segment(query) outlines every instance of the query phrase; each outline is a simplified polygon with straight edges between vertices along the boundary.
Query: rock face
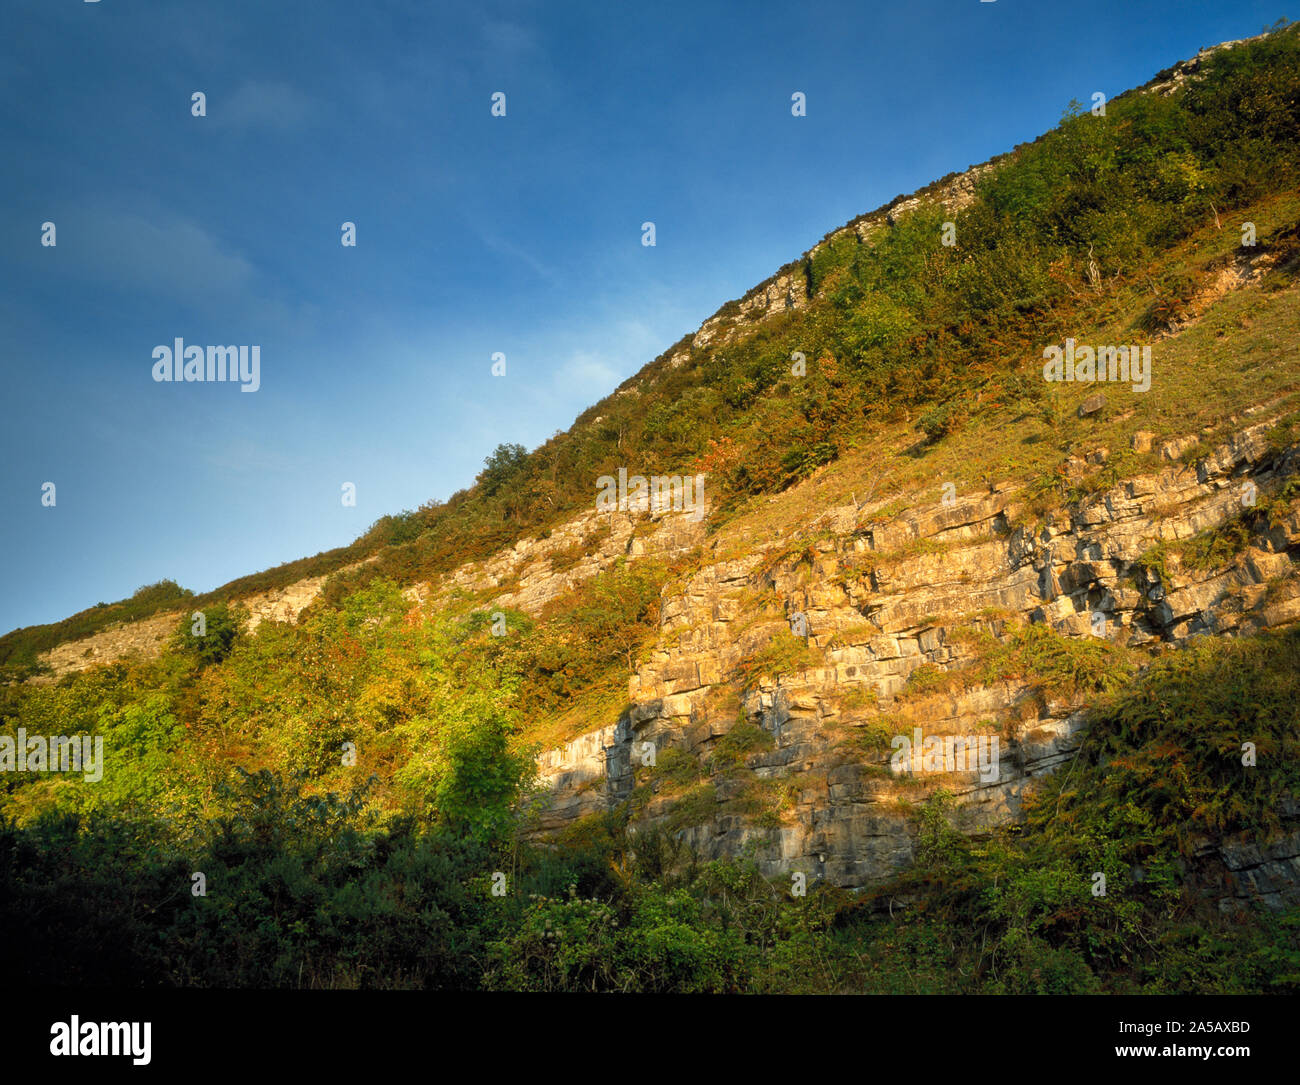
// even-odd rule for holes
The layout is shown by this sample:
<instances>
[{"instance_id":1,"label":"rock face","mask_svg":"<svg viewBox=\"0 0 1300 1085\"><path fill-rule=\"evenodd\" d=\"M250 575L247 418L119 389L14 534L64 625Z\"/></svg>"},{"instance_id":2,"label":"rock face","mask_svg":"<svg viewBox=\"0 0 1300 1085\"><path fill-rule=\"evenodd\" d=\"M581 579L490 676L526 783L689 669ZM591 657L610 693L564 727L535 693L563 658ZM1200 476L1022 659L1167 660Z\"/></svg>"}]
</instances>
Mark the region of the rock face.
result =
<instances>
[{"instance_id":1,"label":"rock face","mask_svg":"<svg viewBox=\"0 0 1300 1085\"><path fill-rule=\"evenodd\" d=\"M975 835L1019 818L1026 790L1075 755L1087 727L1081 704L1044 701L1030 683L1009 681L924 695L914 677L957 669L972 659L969 631L1003 639L1011 619L1041 624L1067 637L1103 637L1147 650L1175 646L1196 635L1253 633L1300 620L1300 587L1293 562L1300 547L1300 513L1272 524L1222 568L1196 572L1159 547L1226 524L1242 510L1243 484L1249 481L1262 501L1296 472L1296 449L1280 455L1265 440L1273 418L1247 427L1190 465L1181 462L1203 443L1199 433L1164 442L1157 450L1164 469L1119 483L1041 521L1029 512L1025 496L1009 483L942 501L919 500L902 514L886 516L883 503L828 508L798 550L756 546L741 556L705 560L681 588L662 598L660 638L629 681L630 709L539 759L538 830L550 833L642 794L642 824L669 826L705 858L753 854L769 876L800 872L849 888L883 881L913 862L916 827L900 800L920 798L940 784L956 794L958 827ZM523 540L483 562L463 564L436 585L414 584L405 594L418 602L459 591L533 614L620 559L679 558L707 545L705 521L677 513L645 518L588 510L539 539ZM808 304L811 262L825 246L849 241L867 246L918 209L935 203L953 214L973 202L978 184L1006 155L929 185L850 222L708 320L666 360L671 367L687 363L693 349L714 349L766 319ZM1263 848L1247 841L1205 842L1202 859L1225 887L1224 908L1254 896L1275 904L1300 896L1300 834ZM126 657L157 654L183 617L179 610L57 646L43 657L57 676ZM265 620L292 621L320 594L326 578L316 577L246 599L252 629ZM1208 293L1157 337L1177 334L1224 290L1258 279L1270 258L1237 256ZM645 761L672 753L700 767L688 817L681 817L682 791L645 778ZM915 775L890 763L895 740L918 738L923 765L927 740L949 740L934 767ZM745 773L721 772L714 761L730 735L766 735L764 745L735 759ZM1169 93L1200 72L1206 50L1133 93ZM1065 465L1073 479L1107 463L1111 452L1102 448ZM1155 434L1139 430L1130 440L1137 453L1155 451ZM1095 395L1080 414L1103 410L1104 396ZM617 395L639 395L638 383L628 382Z\"/></svg>"},{"instance_id":2,"label":"rock face","mask_svg":"<svg viewBox=\"0 0 1300 1085\"><path fill-rule=\"evenodd\" d=\"M752 854L769 877L799 872L848 888L883 882L913 863L917 826L900 800L918 800L940 785L954 794L956 827L976 835L1019 818L1026 790L1074 756L1087 729L1080 703L1044 701L1029 683L1011 681L897 699L920 667L937 674L969 662L973 650L961 631L975 629L1000 639L1012 618L1044 625L1067 637L1102 636L1130 646L1161 650L1198 635L1251 633L1300 621L1300 511L1265 527L1224 567L1196 572L1160 549L1226 523L1243 511L1243 499L1264 501L1298 473L1300 449L1272 450L1265 437L1276 421L1265 416L1187 465L1179 461L1203 439L1198 435L1163 442L1159 472L1133 477L1039 521L1028 514L1021 491L1008 484L918 505L888 517L882 503L830 508L817 518L804 545L776 552L771 544L733 558L703 560L682 587L662 598L660 638L629 681L629 708L618 718L540 757L536 830L548 834L643 794L640 824L668 826L705 859ZM414 601L459 589L532 614L621 558L682 557L705 545L705 520L677 513L649 517L590 510L541 539L521 542L483 563L463 565L438 586L416 585L406 591ZM1224 911L1257 899L1272 908L1300 901L1300 827L1278 842L1204 841L1198 861L1216 885ZM183 617L175 611L55 647L45 658L60 675L131 655L156 655ZM245 599L251 622L293 620L321 591L324 577ZM680 817L682 794L646 779L645 764L670 753L692 759L706 788L692 792L691 816ZM743 779L710 764L725 737L741 725L766 736L765 747L742 757ZM768 663L763 653L782 640L799 651L784 664ZM917 758L891 764L893 748L901 739L918 740ZM925 740L962 742L926 764ZM1074 464L1075 473L1108 462L1103 448ZM1139 432L1133 445L1154 449L1153 434Z\"/></svg>"},{"instance_id":3,"label":"rock face","mask_svg":"<svg viewBox=\"0 0 1300 1085\"><path fill-rule=\"evenodd\" d=\"M536 615L550 602L624 558L631 561L648 556L670 559L686 555L704 540L708 501L693 512L626 513L588 510L539 539L524 539L483 562L462 564L436 587L427 583L415 584L403 593L416 603L458 591L473 593L490 593L492 604Z\"/></svg>"},{"instance_id":4,"label":"rock face","mask_svg":"<svg viewBox=\"0 0 1300 1085\"><path fill-rule=\"evenodd\" d=\"M560 828L577 818L603 812L627 798L632 786L631 718L625 713L617 723L579 738L538 758L539 775L547 784L549 795L536 805L539 829L544 832Z\"/></svg>"},{"instance_id":5,"label":"rock face","mask_svg":"<svg viewBox=\"0 0 1300 1085\"><path fill-rule=\"evenodd\" d=\"M1171 68L1161 72L1141 90L1165 96L1172 94L1190 80L1194 80L1202 74L1204 61L1217 53L1231 49L1243 43L1256 41L1268 36L1268 32L1249 38L1222 42L1198 51L1195 57L1177 63Z\"/></svg>"},{"instance_id":6,"label":"rock face","mask_svg":"<svg viewBox=\"0 0 1300 1085\"><path fill-rule=\"evenodd\" d=\"M1220 842L1203 841L1197 856L1213 874L1217 874L1226 895L1218 897L1219 910L1226 913L1242 910L1258 902L1270 910L1277 911L1300 904L1300 826L1268 845L1240 837ZM1300 825L1300 804L1291 801L1283 814L1291 825Z\"/></svg>"},{"instance_id":7,"label":"rock face","mask_svg":"<svg viewBox=\"0 0 1300 1085\"><path fill-rule=\"evenodd\" d=\"M51 675L28 679L34 683L48 683L69 674L132 657L151 658L159 655L186 615L198 608L165 612L137 622L123 623L88 637L58 645L40 656L40 661L51 668ZM252 631L264 620L291 622L319 595L327 578L323 576L298 581L285 587L236 600L249 611L248 630Z\"/></svg>"},{"instance_id":8,"label":"rock face","mask_svg":"<svg viewBox=\"0 0 1300 1085\"><path fill-rule=\"evenodd\" d=\"M547 604L621 559L634 560L647 556L670 559L687 554L704 539L708 500L700 504L698 513L606 513L590 510L555 529L544 539L524 540L481 563L465 563L450 574L437 588L424 582L407 588L404 593L412 602L422 602L438 594L445 596L456 590L491 594L493 604L538 615ZM176 610L131 623L124 623L85 638L60 644L39 657L51 670L51 675L28 680L38 684L53 681L65 675L130 657L156 658L189 611ZM250 633L265 620L291 622L322 593L327 576L302 579L285 587L233 600L249 610L247 629ZM340 571L358 568L359 562Z\"/></svg>"},{"instance_id":9,"label":"rock face","mask_svg":"<svg viewBox=\"0 0 1300 1085\"><path fill-rule=\"evenodd\" d=\"M284 622L295 622L298 614L313 602L323 589L327 577L321 576L298 581L283 589L273 590L244 599L241 604L250 611L247 626L249 632L253 631L262 621L269 620Z\"/></svg>"},{"instance_id":10,"label":"rock face","mask_svg":"<svg viewBox=\"0 0 1300 1085\"><path fill-rule=\"evenodd\" d=\"M1197 635L1251 633L1300 621L1300 511L1270 523L1220 568L1196 572L1160 549L1224 524L1242 512L1246 498L1264 502L1298 473L1300 449L1272 450L1265 437L1277 420L1255 409L1260 420L1207 450L1200 434L1163 442L1158 450L1163 469L1126 480L1040 520L1029 514L1021 491L1009 484L916 505L892 516L882 502L825 509L797 546L759 545L738 557L701 558L684 584L661 599L661 634L629 682L629 707L621 716L540 757L536 830L550 833L642 794L641 824L668 826L705 859L751 853L770 877L799 872L848 888L880 883L913 862L917 828L901 800L922 798L938 785L955 793L957 827L976 835L1019 818L1027 788L1072 758L1087 728L1080 703L1044 701L1030 683L1011 681L920 695L908 681L922 667L937 675L971 660L970 630L1002 638L1011 619L1042 624L1067 637L1102 636L1130 646L1163 650ZM536 540L526 540L481 563L464 564L441 583L406 589L413 601L459 589L532 614L620 559L669 558L704 552L706 520L675 512L651 517L592 510ZM1279 843L1205 842L1202 862L1222 887L1222 909L1256 898L1275 906L1299 895L1300 829ZM59 646L45 656L58 675L136 654L155 655L182 619L175 611ZM323 577L243 600L253 626L265 620L291 621L318 596ZM680 816L683 794L646 778L645 763L671 754L700 767L689 818ZM765 746L740 758L742 778L709 763L737 726L766 736ZM1068 466L1076 476L1107 464L1109 452L1101 448ZM895 743L920 739L917 761L890 764ZM962 742L927 764L925 740ZM1132 444L1154 451L1154 435L1140 431ZM1194 448L1204 452L1194 463L1181 462ZM793 656L764 655L781 644Z\"/></svg>"},{"instance_id":11,"label":"rock face","mask_svg":"<svg viewBox=\"0 0 1300 1085\"><path fill-rule=\"evenodd\" d=\"M1242 512L1248 492L1262 502L1298 471L1300 451L1272 451L1264 438L1272 419L1244 428L1196 462L1129 479L1036 523L1011 485L914 508L885 521L854 505L828 510L806 548L793 554L756 553L702 566L679 592L662 600L660 640L628 683L631 706L621 719L542 757L538 770L552 797L541 824L550 829L621 802L632 793L643 748L680 751L695 759L716 788L688 824L673 820L669 794L650 797L644 821L671 826L705 859L752 852L765 874L787 876L796 870L850 888L882 881L912 862L914 828L899 798L920 798L940 784L955 793L957 825L974 834L1016 819L1027 787L1073 755L1087 723L1078 703L1042 703L1028 684L1013 682L909 698L900 714L895 699L919 667L945 671L973 658L962 628L1002 637L1008 618L1042 624L1067 637L1101 636L1129 646L1163 650L1198 635L1249 633L1300 621L1300 585L1293 559L1300 550L1300 511L1262 531L1222 569L1198 572L1154 556L1166 545L1222 525ZM952 771L910 776L890 768L892 736L910 736L918 726L926 737L986 738L987 765L951 761ZM751 776L746 795L724 774L709 774L708 758L738 723L764 730L769 748L744 759ZM1222 863L1245 884L1271 884L1295 852L1250 862L1254 857L1225 852ZM806 635L807 659L779 670L745 668L791 630ZM871 724L890 712L888 732L864 743ZM776 797L754 818L753 794Z\"/></svg>"},{"instance_id":12,"label":"rock face","mask_svg":"<svg viewBox=\"0 0 1300 1085\"><path fill-rule=\"evenodd\" d=\"M40 676L27 680L34 684L46 684L66 675L133 656L153 657L160 653L163 646L179 626L184 612L175 611L159 614L139 622L123 623L82 639L65 642L40 655L39 660L51 669L51 676Z\"/></svg>"}]
</instances>

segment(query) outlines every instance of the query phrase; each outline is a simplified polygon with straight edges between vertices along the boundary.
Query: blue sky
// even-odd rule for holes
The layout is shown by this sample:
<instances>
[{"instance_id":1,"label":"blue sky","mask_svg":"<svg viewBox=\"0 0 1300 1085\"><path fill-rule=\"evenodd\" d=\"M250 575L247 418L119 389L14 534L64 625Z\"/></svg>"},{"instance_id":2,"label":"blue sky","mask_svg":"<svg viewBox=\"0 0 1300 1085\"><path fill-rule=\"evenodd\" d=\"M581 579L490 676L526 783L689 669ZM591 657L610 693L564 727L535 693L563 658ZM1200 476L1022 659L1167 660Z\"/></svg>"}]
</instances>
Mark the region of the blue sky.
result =
<instances>
[{"instance_id":1,"label":"blue sky","mask_svg":"<svg viewBox=\"0 0 1300 1085\"><path fill-rule=\"evenodd\" d=\"M0 413L0 631L59 618L166 576L203 592L235 577L349 542L379 517L464 488L500 441L534 447L703 320L851 217L1052 128L1070 100L1123 91L1209 43L1256 34L1288 11L1284 1L1099 0L1086 4L909 0L903 3L495 2L456 6L401 0L278 2L8 0L0 37L0 356L4 391ZM152 381L152 349L180 337L188 344L260 344L262 387ZM356 222L357 247L340 245L342 222ZM656 223L657 246L641 245L641 222ZM191 116L192 92L206 94L207 117ZM791 117L793 92L807 95L807 116ZM56 223L57 246L40 245L44 221ZM356 508L340 503L343 482L356 484ZM506 93L506 117L490 115L495 91ZM496 351L507 355L506 377L489 372ZM55 507L40 504L45 481L57 485Z\"/></svg>"}]
</instances>

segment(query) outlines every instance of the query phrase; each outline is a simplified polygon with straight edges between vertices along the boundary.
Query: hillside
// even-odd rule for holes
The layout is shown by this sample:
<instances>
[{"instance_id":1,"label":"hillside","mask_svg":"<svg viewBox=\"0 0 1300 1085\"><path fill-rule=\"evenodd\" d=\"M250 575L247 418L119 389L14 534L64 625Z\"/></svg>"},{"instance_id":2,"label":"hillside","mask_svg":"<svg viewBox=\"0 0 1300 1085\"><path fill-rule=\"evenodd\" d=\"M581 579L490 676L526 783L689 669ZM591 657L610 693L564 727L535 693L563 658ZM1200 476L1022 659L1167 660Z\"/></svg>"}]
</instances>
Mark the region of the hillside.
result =
<instances>
[{"instance_id":1,"label":"hillside","mask_svg":"<svg viewBox=\"0 0 1300 1085\"><path fill-rule=\"evenodd\" d=\"M649 990L1259 991L1300 984L1300 367L1300 27L1214 48L1013 151L854 219L704 323L536 451L501 445L469 491L381 520L351 546L242 579L201 597L162 581L124 602L1 638L3 734L101 735L108 760L97 784L49 771L6 776L0 791L0 880L15 972L47 978L75 965L79 938L102 954L91 981ZM602 509L601 478L702 475L703 513ZM1121 380L1045 380L1052 357L1117 347L1150 366ZM178 895L195 869L207 872L213 896ZM66 947L37 962L23 943ZM512 890L494 899L488 885L500 872Z\"/></svg>"},{"instance_id":2,"label":"hillside","mask_svg":"<svg viewBox=\"0 0 1300 1085\"><path fill-rule=\"evenodd\" d=\"M990 162L951 175L849 222L711 317L533 453L506 443L490 457L475 486L414 510L383 517L351 545L244 577L197 597L165 580L120 603L98 605L54 625L25 628L0 636L0 667L30 673L41 651L164 610L289 590L292 585L366 564L365 576L388 574L407 581L427 580L561 524L592 503L593 480L635 460L664 474L704 468L729 501L787 487L868 435L879 415L927 414L928 433L973 384L1024 361L1015 344L1030 347L1054 321L1090 318L1077 287L1086 281L1089 246L1111 295L1148 270L1145 261L1200 219L1277 187L1273 178L1250 176L1232 150L1217 192L1186 155L1222 156L1224 137L1214 118L1244 110L1259 114L1258 141L1269 144L1260 167L1277 173L1293 140L1282 87L1276 100L1246 101L1252 90L1238 75L1206 86L1199 78L1212 57L1232 58L1232 43L1223 43L1113 99L1107 119L1084 115ZM1184 269L1172 265L1144 283L1151 319L1188 301ZM822 353L853 363L850 374L813 369L806 381L789 380L794 349L814 360ZM957 216L961 245L934 245L938 209ZM776 443L755 432L784 412L800 419L799 428ZM1171 147L1145 185L1123 178L1151 168L1161 138ZM357 578L344 576L329 589L333 601ZM1263 38L1246 43L1255 50L1281 47ZM1181 87L1202 100L1168 100ZM864 290L880 295L874 305L859 305ZM910 230L893 229L910 214Z\"/></svg>"}]
</instances>

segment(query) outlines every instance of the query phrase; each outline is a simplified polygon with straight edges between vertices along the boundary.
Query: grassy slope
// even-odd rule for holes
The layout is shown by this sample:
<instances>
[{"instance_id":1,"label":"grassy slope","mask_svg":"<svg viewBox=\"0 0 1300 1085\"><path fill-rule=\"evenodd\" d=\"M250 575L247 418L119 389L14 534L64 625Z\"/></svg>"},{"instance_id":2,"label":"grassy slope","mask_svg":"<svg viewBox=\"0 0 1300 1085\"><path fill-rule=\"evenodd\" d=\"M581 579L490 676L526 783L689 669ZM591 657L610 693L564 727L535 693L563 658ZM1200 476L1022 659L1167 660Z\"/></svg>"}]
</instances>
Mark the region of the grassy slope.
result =
<instances>
[{"instance_id":1,"label":"grassy slope","mask_svg":"<svg viewBox=\"0 0 1300 1085\"><path fill-rule=\"evenodd\" d=\"M1296 326L1300 326L1300 293L1292 285L1280 291L1245 287L1220 298L1193 326L1153 346L1153 385L1147 393L1133 393L1129 388L1062 384L1036 395L997 395L997 406L975 406L959 432L937 441L926 441L910 419L872 424L854 439L858 449L817 472L809 482L774 496L758 496L743 504L718 534L729 552L745 552L756 541L786 539L792 525L808 524L829 506L843 505L874 490L874 499L899 512L912 500L937 501L944 482L954 482L959 494L982 491L989 481L1030 485L1054 478L1066 458L1103 446L1122 454L1137 430L1156 434L1152 452L1123 456L1125 476L1159 468L1161 441L1203 432L1206 445L1242 424L1245 409L1268 402L1271 413L1294 417L1300 405L1300 359L1294 347ZM1082 344L1135 342L1133 325L1149 304L1140 286L1108 305L1112 312L1072 325L1068 331ZM1236 248L1233 235L1210 226L1160 262L1208 282L1215 276L1210 265ZM1246 210L1279 233L1300 223L1300 196L1272 197ZM1002 372L1041 382L1042 356L1028 352L1006 360ZM1079 419L1076 409L1085 397L1101 389L1109 401L1101 416ZM970 402L984 390L967 391ZM1063 504L1066 494L1058 490L1056 504Z\"/></svg>"}]
</instances>

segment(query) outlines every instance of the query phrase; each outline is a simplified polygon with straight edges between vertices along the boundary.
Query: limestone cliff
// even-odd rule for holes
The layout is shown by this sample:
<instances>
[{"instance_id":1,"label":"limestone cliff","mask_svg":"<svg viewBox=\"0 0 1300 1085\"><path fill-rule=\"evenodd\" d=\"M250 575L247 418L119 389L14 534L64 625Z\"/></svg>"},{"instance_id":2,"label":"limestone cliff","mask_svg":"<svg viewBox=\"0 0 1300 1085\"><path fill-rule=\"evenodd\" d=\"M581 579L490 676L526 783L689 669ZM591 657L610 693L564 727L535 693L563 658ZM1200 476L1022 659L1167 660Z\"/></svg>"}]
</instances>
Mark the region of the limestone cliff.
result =
<instances>
[{"instance_id":1,"label":"limestone cliff","mask_svg":"<svg viewBox=\"0 0 1300 1085\"><path fill-rule=\"evenodd\" d=\"M771 735L771 749L747 759L758 781L781 787L788 799L767 825L755 825L740 794L717 787L712 810L679 831L705 857L737 856L750 848L767 874L800 870L845 887L883 881L911 862L914 826L896 802L918 785L889 771L890 748L866 757L853 738L907 691L909 676L925 665L955 672L974 657L967 641L952 634L975 628L999 637L1014 618L1044 625L1069 638L1103 637L1148 651L1172 649L1191 637L1255 632L1300 621L1300 583L1293 560L1300 551L1300 511L1259 531L1226 568L1206 574L1168 562L1158 569L1149 555L1163 541L1188 539L1238 517L1245 485L1252 482L1257 501L1279 491L1300 467L1300 448L1274 449L1264 439L1275 420L1262 413L1197 461L1130 478L1038 523L1025 522L1022 491L1013 486L918 505L892 518L876 517L883 504L830 508L796 554L759 549L741 558L704 563L683 591L663 601L662 640L629 683L630 706L621 719L544 756L540 768L552 794L542 824L550 829L629 799L647 748L682 750L703 764L730 729L746 721ZM937 775L922 786L945 786L957 793L960 826L976 834L1016 818L1025 788L1066 760L1079 744L1087 716L1079 700L1041 701L1030 681L1007 681L909 698L891 725L904 734L921 725L927 735L999 734L1001 758L996 782L984 782L977 771ZM798 615L818 665L745 683L736 674L762 643L785 631ZM647 824L670 820L674 801L654 796L644 810ZM1160 451L1171 462L1182 442L1170 441ZM731 712L724 690L740 702Z\"/></svg>"}]
</instances>

